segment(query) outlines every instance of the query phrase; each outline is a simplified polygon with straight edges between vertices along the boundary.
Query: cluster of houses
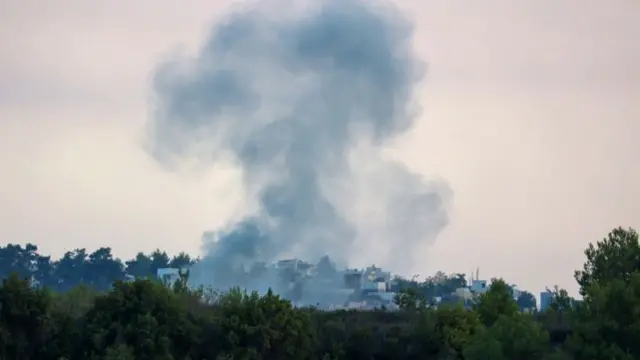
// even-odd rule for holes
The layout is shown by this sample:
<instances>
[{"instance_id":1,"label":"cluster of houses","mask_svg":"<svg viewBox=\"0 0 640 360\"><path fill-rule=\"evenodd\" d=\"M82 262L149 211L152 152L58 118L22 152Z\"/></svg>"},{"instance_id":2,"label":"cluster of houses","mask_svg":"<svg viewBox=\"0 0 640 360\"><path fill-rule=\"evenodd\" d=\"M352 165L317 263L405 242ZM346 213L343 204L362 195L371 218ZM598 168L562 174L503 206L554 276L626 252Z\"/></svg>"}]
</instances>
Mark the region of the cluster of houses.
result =
<instances>
[{"instance_id":1,"label":"cluster of houses","mask_svg":"<svg viewBox=\"0 0 640 360\"><path fill-rule=\"evenodd\" d=\"M322 279L317 272L319 266L295 259L277 261L269 267L271 271L280 272L287 272L296 274L288 285L291 289L299 282L308 285L305 289L307 296L293 302L299 306L317 306L328 310L347 309L360 309L364 310L384 307L391 310L398 308L395 302L396 294L392 289L397 288L397 279L392 277L391 273L373 265L363 269L346 269L337 271L329 278ZM472 303L475 297L486 292L490 285L488 281L480 279L477 272L469 277L468 286L459 288L450 295L467 303ZM189 269L183 268L159 268L156 274L157 278L169 287L179 280L188 276ZM547 290L540 293L540 311L546 310L552 302L555 295L552 291ZM512 293L515 300L522 294L516 286L512 286ZM432 301L436 306L442 302L442 297L436 296ZM38 287L38 281L32 277L32 286ZM133 281L135 277L127 275L127 281Z\"/></svg>"},{"instance_id":2,"label":"cluster of houses","mask_svg":"<svg viewBox=\"0 0 640 360\"><path fill-rule=\"evenodd\" d=\"M295 259L276 261L268 267L269 271L293 274L286 290L292 289L301 284L305 295L297 299L290 299L298 306L315 306L329 310L344 309L370 309L383 307L389 309L397 308L395 301L396 293L392 290L397 288L397 279L393 278L391 273L373 265L362 269L353 269L335 270L331 276L327 276L320 273L319 266ZM451 296L462 300L466 303L471 303L477 294L481 294L487 291L489 287L488 281L479 279L478 272L468 280L468 286L457 289ZM172 284L183 276L185 269L165 268L157 270L157 277L167 284ZM520 291L514 286L512 290L514 298L520 297ZM442 297L436 297L431 301L436 306L442 301Z\"/></svg>"},{"instance_id":3,"label":"cluster of houses","mask_svg":"<svg viewBox=\"0 0 640 360\"><path fill-rule=\"evenodd\" d=\"M286 273L294 275L288 277L288 284L279 284L278 289L292 290L298 285L302 285L304 296L298 299L290 299L298 306L316 306L327 309L370 309L383 307L389 309L397 308L395 302L396 294L393 290L398 289L397 280L391 273L373 265L362 269L348 269L340 270L330 269L331 275L321 274L321 263L313 264L296 259L279 260L264 269L276 274ZM488 281L479 278L479 271L468 278L467 286L458 288L448 296L461 300L466 304L471 304L478 294L483 294L488 290L490 285ZM156 277L166 285L171 286L179 280L188 276L189 268L161 268L157 270ZM545 311L553 301L555 293L547 290L540 293L539 309ZM512 294L515 299L519 299L521 292L516 286L512 286ZM443 301L443 297L437 296L429 301L437 306ZM40 283L35 277L31 276L31 287L40 287ZM125 281L135 281L132 275L126 274ZM328 257L325 262L325 271L328 261ZM267 285L277 288L272 284Z\"/></svg>"},{"instance_id":4,"label":"cluster of houses","mask_svg":"<svg viewBox=\"0 0 640 360\"><path fill-rule=\"evenodd\" d=\"M287 284L270 284L275 288L282 290L291 290L301 284L305 295L292 301L298 306L316 306L327 309L362 309L380 307L394 308L394 293L390 291L393 281L391 274L375 266L370 266L364 269L347 269L326 274L320 273L318 266L296 259L289 259L275 262L265 270L280 274L289 274ZM186 271L185 269L169 268L162 268L157 270L157 279L170 286L180 279Z\"/></svg>"}]
</instances>

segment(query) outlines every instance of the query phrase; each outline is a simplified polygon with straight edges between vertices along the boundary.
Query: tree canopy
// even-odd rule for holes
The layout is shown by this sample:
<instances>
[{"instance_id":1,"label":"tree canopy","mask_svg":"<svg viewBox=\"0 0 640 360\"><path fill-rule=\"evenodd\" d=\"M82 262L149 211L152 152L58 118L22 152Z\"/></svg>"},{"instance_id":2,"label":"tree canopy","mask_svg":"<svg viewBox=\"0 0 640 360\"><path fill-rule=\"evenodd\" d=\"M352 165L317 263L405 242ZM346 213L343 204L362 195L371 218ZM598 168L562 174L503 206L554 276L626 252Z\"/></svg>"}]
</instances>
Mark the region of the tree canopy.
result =
<instances>
[{"instance_id":1,"label":"tree canopy","mask_svg":"<svg viewBox=\"0 0 640 360\"><path fill-rule=\"evenodd\" d=\"M564 290L555 288L553 302L545 312L531 311L536 298L526 291L515 297L504 279L493 279L487 291L472 298L470 304L460 299L436 303L431 298L466 285L462 276L438 274L423 281L405 280L395 282L397 312L385 309L322 311L312 307L300 308L271 291L262 294L249 293L238 287L224 293L208 293L203 289L189 289L182 278L173 288L153 279L154 269L173 265L179 267L193 262L185 253L172 257L159 250L148 255L139 254L133 260L121 262L106 247L89 254L84 248L69 252L56 262L39 254L35 246L8 245L0 250L0 271L3 277L0 293L0 359L39 360L114 359L219 360L226 359L269 360L291 359L350 360L454 359L475 360L560 360L623 360L640 358L640 266L638 235L633 229L616 228L605 239L587 247L584 268L575 273L583 299L579 301L571 299ZM135 274L136 280L125 280L125 273Z\"/></svg>"}]
</instances>

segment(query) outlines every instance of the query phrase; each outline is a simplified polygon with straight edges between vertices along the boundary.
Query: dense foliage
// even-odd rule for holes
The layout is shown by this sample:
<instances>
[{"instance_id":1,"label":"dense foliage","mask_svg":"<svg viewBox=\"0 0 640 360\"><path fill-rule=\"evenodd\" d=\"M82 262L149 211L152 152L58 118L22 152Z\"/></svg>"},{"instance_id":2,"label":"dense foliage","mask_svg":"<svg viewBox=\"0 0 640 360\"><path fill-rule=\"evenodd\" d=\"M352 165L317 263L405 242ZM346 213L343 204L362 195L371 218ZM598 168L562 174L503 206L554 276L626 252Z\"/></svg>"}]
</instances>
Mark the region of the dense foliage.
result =
<instances>
[{"instance_id":1,"label":"dense foliage","mask_svg":"<svg viewBox=\"0 0 640 360\"><path fill-rule=\"evenodd\" d=\"M514 300L508 284L495 278L488 291L475 299L470 309L454 301L434 307L426 298L439 287L454 286L455 276L448 277L446 282L431 281L406 287L397 298L401 311L322 311L311 308L295 308L289 302L270 292L262 296L237 289L224 294L190 290L180 281L172 288L143 277L172 262L178 266L192 261L183 254L173 259L158 251L150 256L141 255L125 264L113 259L108 248L88 255L82 250L69 253L56 263L39 255L35 246L20 247L10 245L0 250L0 271L7 274L0 288L0 359L14 360L135 359L213 360L232 359L323 359L383 359L550 360L554 359L621 360L640 358L640 272L640 247L635 230L617 228L601 241L588 247L584 268L575 273L584 301L574 303L563 290L556 289L553 305L543 313L521 311L530 300L527 296ZM137 281L124 281L125 270L140 276ZM33 286L32 278L40 282L44 287Z\"/></svg>"},{"instance_id":2,"label":"dense foliage","mask_svg":"<svg viewBox=\"0 0 640 360\"><path fill-rule=\"evenodd\" d=\"M0 248L0 274L4 277L11 273L16 273L20 278L31 277L41 285L57 292L67 291L80 284L84 284L98 291L105 291L111 288L112 283L119 280L125 280L125 275L128 274L136 278L145 278L155 275L158 268L175 267L184 267L192 264L195 260L185 253L181 253L171 258L164 252L157 250L148 255L140 253L133 259L124 262L114 257L110 248L100 248L90 254L84 249L78 249L65 253L58 261L52 261L51 257L42 255L38 251L37 246L28 243L25 247L10 244L5 247Z\"/></svg>"}]
</instances>

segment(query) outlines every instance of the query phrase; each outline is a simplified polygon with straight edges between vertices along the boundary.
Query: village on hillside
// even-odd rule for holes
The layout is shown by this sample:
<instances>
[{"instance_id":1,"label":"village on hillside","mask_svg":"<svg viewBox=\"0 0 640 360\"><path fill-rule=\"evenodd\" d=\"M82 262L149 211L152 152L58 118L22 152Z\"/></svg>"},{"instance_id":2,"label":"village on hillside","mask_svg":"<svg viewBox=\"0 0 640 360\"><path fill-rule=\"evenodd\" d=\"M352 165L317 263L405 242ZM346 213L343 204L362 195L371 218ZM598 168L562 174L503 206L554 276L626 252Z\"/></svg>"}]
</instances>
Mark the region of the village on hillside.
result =
<instances>
[{"instance_id":1,"label":"village on hillside","mask_svg":"<svg viewBox=\"0 0 640 360\"><path fill-rule=\"evenodd\" d=\"M317 265L297 259L289 259L277 261L262 268L262 276L254 275L258 279L278 279L277 283L266 284L262 289L272 288L284 297L292 301L295 306L312 306L327 310L350 309L368 310L379 308L393 310L398 308L396 300L398 293L413 288L424 294L429 305L436 307L442 303L461 302L467 307L471 307L478 295L488 291L491 282L480 278L478 269L473 274L449 276L439 273L421 283L392 275L392 273L374 265L361 269L349 269L337 270L333 268L329 259L325 257ZM159 268L156 275L162 282L170 286L190 271L190 268ZM553 292L546 290L540 294L539 308L544 311L552 300ZM513 299L518 300L524 293L515 285L510 285ZM525 306L523 310L535 310L537 301L533 300L529 306ZM247 275L251 277L252 271L247 271ZM264 276L265 272L273 276Z\"/></svg>"}]
</instances>

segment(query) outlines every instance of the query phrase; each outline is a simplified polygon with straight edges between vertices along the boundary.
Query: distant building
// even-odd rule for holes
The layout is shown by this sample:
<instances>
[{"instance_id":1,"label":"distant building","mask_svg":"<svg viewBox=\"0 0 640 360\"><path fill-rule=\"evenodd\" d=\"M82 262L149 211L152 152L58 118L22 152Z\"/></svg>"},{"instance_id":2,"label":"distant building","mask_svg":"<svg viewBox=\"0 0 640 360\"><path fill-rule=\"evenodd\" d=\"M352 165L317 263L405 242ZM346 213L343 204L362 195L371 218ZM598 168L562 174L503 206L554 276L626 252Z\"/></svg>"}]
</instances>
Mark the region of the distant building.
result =
<instances>
[{"instance_id":1,"label":"distant building","mask_svg":"<svg viewBox=\"0 0 640 360\"><path fill-rule=\"evenodd\" d=\"M548 291L541 292L540 295L540 310L543 311L547 310L553 301L554 297L555 296L553 292L546 290Z\"/></svg>"},{"instance_id":2,"label":"distant building","mask_svg":"<svg viewBox=\"0 0 640 360\"><path fill-rule=\"evenodd\" d=\"M360 290L362 287L362 271L355 269L348 269L343 272L344 286L349 289L356 290Z\"/></svg>"},{"instance_id":3,"label":"distant building","mask_svg":"<svg viewBox=\"0 0 640 360\"><path fill-rule=\"evenodd\" d=\"M468 283L468 287L471 293L475 295L477 294L481 294L485 293L488 289L489 288L488 283L486 280L481 280L479 274L479 267L475 272L471 272L470 276L470 280Z\"/></svg>"},{"instance_id":4,"label":"distant building","mask_svg":"<svg viewBox=\"0 0 640 360\"><path fill-rule=\"evenodd\" d=\"M385 292L389 290L391 281L391 273L389 272L382 271L382 269L375 266L371 266L363 270L355 269L347 269L342 272L344 281L344 286L349 289L358 290L369 292Z\"/></svg>"},{"instance_id":5,"label":"distant building","mask_svg":"<svg viewBox=\"0 0 640 360\"><path fill-rule=\"evenodd\" d=\"M488 289L488 284L486 280L479 280L475 279L471 281L470 290L472 293L481 294L485 293Z\"/></svg>"},{"instance_id":6,"label":"distant building","mask_svg":"<svg viewBox=\"0 0 640 360\"><path fill-rule=\"evenodd\" d=\"M379 292L383 292L387 291L389 284L391 280L391 276L390 272L381 271L383 270L375 266L371 266L362 271L361 288L363 290L370 290Z\"/></svg>"}]
</instances>

